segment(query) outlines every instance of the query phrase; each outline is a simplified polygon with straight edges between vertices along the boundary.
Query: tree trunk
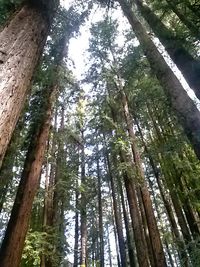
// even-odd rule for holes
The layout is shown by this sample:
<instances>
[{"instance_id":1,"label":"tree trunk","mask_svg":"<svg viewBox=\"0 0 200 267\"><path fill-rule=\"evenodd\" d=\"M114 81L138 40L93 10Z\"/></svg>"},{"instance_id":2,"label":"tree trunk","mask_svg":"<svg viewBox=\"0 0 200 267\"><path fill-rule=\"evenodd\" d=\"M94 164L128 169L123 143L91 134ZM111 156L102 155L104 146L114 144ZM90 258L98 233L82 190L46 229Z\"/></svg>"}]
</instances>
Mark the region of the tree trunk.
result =
<instances>
[{"instance_id":1,"label":"tree trunk","mask_svg":"<svg viewBox=\"0 0 200 267\"><path fill-rule=\"evenodd\" d=\"M79 199L78 201L79 197L78 186L78 180L76 183L76 193L75 195L76 199L76 203L75 220L75 234L74 241L75 239L74 246L74 267L78 267L78 249L79 233L79 220L78 205Z\"/></svg>"},{"instance_id":2,"label":"tree trunk","mask_svg":"<svg viewBox=\"0 0 200 267\"><path fill-rule=\"evenodd\" d=\"M134 0L138 8L144 18L148 23L150 27L159 39L174 62L182 73L189 85L194 91L197 97L200 99L200 61L192 57L192 56L183 46L180 40L176 37L172 31L165 26L162 22L147 5L143 4L141 0Z\"/></svg>"},{"instance_id":3,"label":"tree trunk","mask_svg":"<svg viewBox=\"0 0 200 267\"><path fill-rule=\"evenodd\" d=\"M85 185L86 187L85 166L85 160L84 141L84 132L82 129L81 132L82 143L81 154L81 185L84 189L81 193L81 225L80 229L81 235L81 246L80 265L81 267L85 267L86 266L86 262L87 244L87 219L86 204Z\"/></svg>"},{"instance_id":4,"label":"tree trunk","mask_svg":"<svg viewBox=\"0 0 200 267\"><path fill-rule=\"evenodd\" d=\"M107 164L111 187L111 191L113 202L114 214L116 226L118 239L120 255L121 263L121 267L126 267L126 258L125 245L123 233L122 220L119 210L117 202L117 198L115 184L114 178L111 170L111 166L109 156L107 151L106 149L105 153Z\"/></svg>"},{"instance_id":5,"label":"tree trunk","mask_svg":"<svg viewBox=\"0 0 200 267\"><path fill-rule=\"evenodd\" d=\"M44 116L41 120L41 124L35 127L29 147L27 154L21 179L17 194L11 214L10 218L0 252L0 257L1 267L18 267L20 264L24 242L28 228L34 197L36 193L37 189L44 157L45 150L51 122L52 112L52 107L57 89L57 85L55 85L51 88L47 88L48 93L46 106L46 110Z\"/></svg>"},{"instance_id":6,"label":"tree trunk","mask_svg":"<svg viewBox=\"0 0 200 267\"><path fill-rule=\"evenodd\" d=\"M140 267L147 267L149 266L148 259L148 253L143 233L142 226L141 216L139 212L135 190L136 190L132 183L131 178L127 176L126 172L124 175L124 181L126 189L129 206L132 223L136 248L138 261ZM124 162L124 160L121 161Z\"/></svg>"},{"instance_id":7,"label":"tree trunk","mask_svg":"<svg viewBox=\"0 0 200 267\"><path fill-rule=\"evenodd\" d=\"M0 142L0 165L1 165L9 142L11 138L14 129L19 117L28 93L28 91L33 73L39 59L45 43L52 19L52 12L54 9L53 3L56 3L52 0L50 1L27 1L17 13L7 26L0 32L0 103L1 107L0 114L0 133L1 137ZM40 4L37 2L45 2L44 4Z\"/></svg>"},{"instance_id":8,"label":"tree trunk","mask_svg":"<svg viewBox=\"0 0 200 267\"><path fill-rule=\"evenodd\" d=\"M102 201L101 184L101 178L99 162L99 156L98 146L97 148L97 168L98 186L98 203L99 221L99 229L100 247L100 259L99 257L100 263L100 267L104 267L104 245L103 228L103 222L102 205Z\"/></svg>"},{"instance_id":9,"label":"tree trunk","mask_svg":"<svg viewBox=\"0 0 200 267\"><path fill-rule=\"evenodd\" d=\"M125 204L124 195L123 191L122 182L119 176L118 181L118 182L120 193L122 206L123 214L125 225L126 230L127 244L128 248L129 260L130 267L135 267L136 265L136 261L134 251L133 244L133 240L132 240L130 231L129 226L129 220Z\"/></svg>"},{"instance_id":10,"label":"tree trunk","mask_svg":"<svg viewBox=\"0 0 200 267\"><path fill-rule=\"evenodd\" d=\"M199 140L200 132L200 113L196 106L190 98L177 78L173 72L167 64L148 35L145 31L142 25L132 11L126 0L118 0L125 15L129 21L137 37L140 42L144 52L149 62L151 67L163 88L165 92L168 97L173 108L176 112L178 119L182 125L183 128L194 149L197 156L200 160L200 138Z\"/></svg>"},{"instance_id":11,"label":"tree trunk","mask_svg":"<svg viewBox=\"0 0 200 267\"><path fill-rule=\"evenodd\" d=\"M108 247L109 261L109 266L112 267L112 256L111 251L110 238L108 226L108 225L107 223L106 229L107 233Z\"/></svg>"},{"instance_id":12,"label":"tree trunk","mask_svg":"<svg viewBox=\"0 0 200 267\"><path fill-rule=\"evenodd\" d=\"M129 112L127 97L123 91L123 89L119 92L121 92L122 102L125 119L127 126L127 128L131 142L131 145L134 161L136 171L136 175L139 182L138 188L139 186L141 194L141 195L144 207L149 233L150 238L153 250L155 265L156 266L166 266L165 257L162 244L161 242L160 235L157 225L156 220L154 213L150 196L145 180L144 173L142 168L141 161L136 144L136 139L135 134L133 130L133 121Z\"/></svg>"}]
</instances>

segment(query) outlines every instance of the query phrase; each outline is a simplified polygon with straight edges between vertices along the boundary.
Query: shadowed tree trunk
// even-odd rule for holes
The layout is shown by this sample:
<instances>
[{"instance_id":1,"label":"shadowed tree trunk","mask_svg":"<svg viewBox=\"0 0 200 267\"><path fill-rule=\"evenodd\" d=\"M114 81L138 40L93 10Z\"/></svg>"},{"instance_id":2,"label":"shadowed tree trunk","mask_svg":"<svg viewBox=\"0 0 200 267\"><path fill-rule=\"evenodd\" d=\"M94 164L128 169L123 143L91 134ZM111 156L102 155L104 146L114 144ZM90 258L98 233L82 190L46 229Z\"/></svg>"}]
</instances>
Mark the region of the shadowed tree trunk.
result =
<instances>
[{"instance_id":1,"label":"shadowed tree trunk","mask_svg":"<svg viewBox=\"0 0 200 267\"><path fill-rule=\"evenodd\" d=\"M57 6L57 1L52 0L48 1L37 1L27 1L17 13L10 22L0 33L0 103L1 107L0 114L0 166L1 166L7 147L20 114L25 102L33 73L39 59L45 43L52 19L52 14Z\"/></svg>"}]
</instances>

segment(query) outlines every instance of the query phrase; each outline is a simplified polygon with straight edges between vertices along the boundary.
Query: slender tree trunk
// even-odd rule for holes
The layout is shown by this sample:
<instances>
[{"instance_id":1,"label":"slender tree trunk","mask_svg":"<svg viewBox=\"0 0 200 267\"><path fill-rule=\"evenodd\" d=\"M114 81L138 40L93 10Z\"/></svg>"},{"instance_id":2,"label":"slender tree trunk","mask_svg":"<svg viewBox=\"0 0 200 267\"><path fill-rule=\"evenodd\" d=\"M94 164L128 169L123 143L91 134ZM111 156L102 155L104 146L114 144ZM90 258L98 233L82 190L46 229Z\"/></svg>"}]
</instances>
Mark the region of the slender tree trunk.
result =
<instances>
[{"instance_id":1,"label":"slender tree trunk","mask_svg":"<svg viewBox=\"0 0 200 267\"><path fill-rule=\"evenodd\" d=\"M135 186L133 182L133 177L130 177L130 175L128 175L127 171L123 171L123 177L126 190L130 213L134 235L135 244L136 246L137 256L138 262L140 267L148 267L149 265L148 252L145 239L144 240L144 235L142 225L141 215L139 209L137 201L136 190ZM130 162L130 160L125 154L122 150L119 151L120 159L121 163L125 163ZM115 113L113 108L112 106L110 107L113 120L115 123L117 122Z\"/></svg>"},{"instance_id":2,"label":"slender tree trunk","mask_svg":"<svg viewBox=\"0 0 200 267\"><path fill-rule=\"evenodd\" d=\"M104 246L103 229L103 222L102 205L102 201L101 184L101 178L99 162L99 156L98 158L99 152L97 147L97 168L98 186L98 202L99 220L99 229L100 247L100 267L104 267Z\"/></svg>"},{"instance_id":3,"label":"slender tree trunk","mask_svg":"<svg viewBox=\"0 0 200 267\"><path fill-rule=\"evenodd\" d=\"M114 178L111 170L111 166L109 156L107 151L105 151L109 175L110 180L112 197L113 201L114 214L116 226L118 239L120 255L121 263L121 267L126 267L126 258L125 245L123 233L122 220L119 210L117 202L117 198L115 184Z\"/></svg>"},{"instance_id":4,"label":"slender tree trunk","mask_svg":"<svg viewBox=\"0 0 200 267\"><path fill-rule=\"evenodd\" d=\"M48 88L48 93L46 110L44 116L41 120L41 124L36 127L29 146L20 183L17 194L12 211L0 252L0 257L1 267L18 267L20 263L24 242L28 228L34 197L36 193L37 189L44 157L45 150L51 122L52 112L53 108L52 107L57 89L57 85L55 85L51 88Z\"/></svg>"},{"instance_id":5,"label":"slender tree trunk","mask_svg":"<svg viewBox=\"0 0 200 267\"><path fill-rule=\"evenodd\" d=\"M148 253L146 245L144 238L142 227L142 222L137 203L136 190L132 183L131 179L126 175L128 174L124 174L124 181L126 189L129 206L132 223L136 248L138 261L140 267L147 267L149 266L148 259ZM125 160L121 161L124 162L124 161Z\"/></svg>"},{"instance_id":6,"label":"slender tree trunk","mask_svg":"<svg viewBox=\"0 0 200 267\"><path fill-rule=\"evenodd\" d=\"M0 114L0 133L1 137L0 142L0 165L1 165L9 142L25 102L33 73L39 59L45 43L52 19L52 12L57 5L55 1L49 0L51 1L26 1L26 3L16 14L10 22L0 33L0 103L1 107Z\"/></svg>"},{"instance_id":7,"label":"slender tree trunk","mask_svg":"<svg viewBox=\"0 0 200 267\"><path fill-rule=\"evenodd\" d=\"M129 220L125 204L124 195L123 191L122 182L119 176L118 181L118 183L120 192L122 207L124 220L125 224L126 232L127 241L128 251L129 257L130 267L135 267L136 265L136 261L134 253L133 244L133 240L132 240L130 231L129 226Z\"/></svg>"},{"instance_id":8,"label":"slender tree trunk","mask_svg":"<svg viewBox=\"0 0 200 267\"><path fill-rule=\"evenodd\" d=\"M133 121L129 112L129 110L127 98L122 88L121 92L123 108L124 110L124 114L130 139L131 139L131 145L134 161L134 162L136 169L136 174L139 180L140 186L141 195L144 206L149 233L154 255L155 266L166 266L165 257L162 244L161 242L160 235L157 225L156 220L154 213L150 196L147 186L145 182L145 179L141 163L140 155L139 154L136 145L136 138L133 129Z\"/></svg>"},{"instance_id":9,"label":"slender tree trunk","mask_svg":"<svg viewBox=\"0 0 200 267\"><path fill-rule=\"evenodd\" d=\"M86 266L86 262L87 244L87 222L86 203L86 196L84 191L82 191L81 194L81 226L80 230L81 234L81 248L80 263L81 267L85 267ZM85 160L84 141L84 132L85 131L81 130L82 143L81 154L81 184L84 189L86 180L85 173Z\"/></svg>"},{"instance_id":10,"label":"slender tree trunk","mask_svg":"<svg viewBox=\"0 0 200 267\"><path fill-rule=\"evenodd\" d=\"M180 40L176 37L172 31L165 26L162 22L147 5L143 4L141 0L134 0L138 8L144 18L148 23L150 27L159 39L174 62L182 73L189 85L194 91L197 97L200 99L200 61L194 58L183 46Z\"/></svg>"},{"instance_id":11,"label":"slender tree trunk","mask_svg":"<svg viewBox=\"0 0 200 267\"><path fill-rule=\"evenodd\" d=\"M78 267L78 249L79 233L79 220L78 205L79 199L78 201L79 197L78 186L78 180L76 183L76 196L75 194L76 200L76 204L75 221L75 234L74 241L75 239L74 246L74 267Z\"/></svg>"},{"instance_id":12,"label":"slender tree trunk","mask_svg":"<svg viewBox=\"0 0 200 267\"><path fill-rule=\"evenodd\" d=\"M200 160L200 138L199 140L200 132L200 113L193 101L190 98L177 78L173 72L167 64L148 35L145 31L142 25L134 14L126 0L118 0L125 15L129 21L137 37L140 42L144 52L149 62L151 67L163 88L165 92L168 97L173 108L176 112L178 119L182 125L183 128L194 149L197 156Z\"/></svg>"},{"instance_id":13,"label":"slender tree trunk","mask_svg":"<svg viewBox=\"0 0 200 267\"><path fill-rule=\"evenodd\" d=\"M107 223L106 229L107 233L108 247L109 261L109 266L112 267L112 255L111 251L110 238L108 226L108 225Z\"/></svg>"}]
</instances>

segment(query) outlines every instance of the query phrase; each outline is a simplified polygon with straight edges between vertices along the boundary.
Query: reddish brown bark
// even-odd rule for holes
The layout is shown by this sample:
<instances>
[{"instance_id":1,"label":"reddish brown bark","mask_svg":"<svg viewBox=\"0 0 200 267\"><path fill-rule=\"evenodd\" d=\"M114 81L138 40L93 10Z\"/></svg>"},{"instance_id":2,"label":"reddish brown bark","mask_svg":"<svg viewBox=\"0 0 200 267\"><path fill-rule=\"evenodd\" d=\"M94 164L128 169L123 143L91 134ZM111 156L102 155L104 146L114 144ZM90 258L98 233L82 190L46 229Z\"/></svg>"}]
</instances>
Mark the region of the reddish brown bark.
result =
<instances>
[{"instance_id":1,"label":"reddish brown bark","mask_svg":"<svg viewBox=\"0 0 200 267\"><path fill-rule=\"evenodd\" d=\"M1 105L0 114L0 165L1 165L9 142L23 106L28 93L28 91L33 73L39 59L45 43L51 22L50 15L51 11L48 9L54 1L49 1L44 5L36 3L39 1L30 1L30 4L26 3L16 14L10 22L0 33L0 107Z\"/></svg>"},{"instance_id":2,"label":"reddish brown bark","mask_svg":"<svg viewBox=\"0 0 200 267\"><path fill-rule=\"evenodd\" d=\"M41 124L35 131L30 144L28 150L20 183L10 218L0 252L0 257L1 267L19 267L21 258L25 239L29 224L33 201L37 190L46 147L46 144L49 132L52 114L52 106L56 92L57 86L53 86L49 93L49 96L47 102L47 109L44 116L43 120Z\"/></svg>"}]
</instances>

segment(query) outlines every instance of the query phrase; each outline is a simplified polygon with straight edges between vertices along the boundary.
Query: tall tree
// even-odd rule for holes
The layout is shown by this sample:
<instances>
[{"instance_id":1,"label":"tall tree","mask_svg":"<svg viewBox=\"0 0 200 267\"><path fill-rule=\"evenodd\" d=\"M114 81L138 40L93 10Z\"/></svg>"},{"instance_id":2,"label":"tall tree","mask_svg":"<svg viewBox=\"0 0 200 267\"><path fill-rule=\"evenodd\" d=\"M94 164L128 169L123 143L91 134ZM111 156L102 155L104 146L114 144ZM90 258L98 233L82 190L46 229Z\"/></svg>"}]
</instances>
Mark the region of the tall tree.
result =
<instances>
[{"instance_id":1,"label":"tall tree","mask_svg":"<svg viewBox=\"0 0 200 267\"><path fill-rule=\"evenodd\" d=\"M118 0L120 5L132 28L141 44L143 50L148 60L153 71L158 79L170 101L172 107L176 112L178 118L187 136L191 143L198 158L200 158L200 144L199 140L200 118L200 114L196 106L182 86L178 79L170 68L167 64L146 32L143 26L135 15L130 5L126 0Z\"/></svg>"},{"instance_id":2,"label":"tall tree","mask_svg":"<svg viewBox=\"0 0 200 267\"><path fill-rule=\"evenodd\" d=\"M0 165L1 165L9 142L20 114L29 91L30 84L34 71L42 52L52 21L56 9L57 9L59 1L54 0L48 1L25 1L21 8L9 23L0 33L0 62L1 66L0 71L0 75L1 79L0 84L0 97L1 101L0 120L0 132L1 136L0 143Z\"/></svg>"}]
</instances>

